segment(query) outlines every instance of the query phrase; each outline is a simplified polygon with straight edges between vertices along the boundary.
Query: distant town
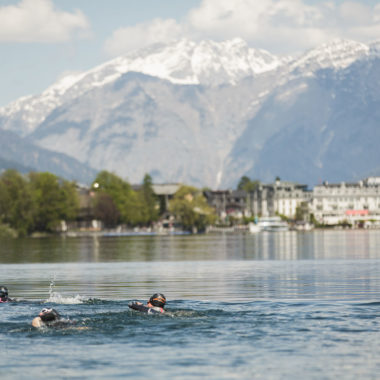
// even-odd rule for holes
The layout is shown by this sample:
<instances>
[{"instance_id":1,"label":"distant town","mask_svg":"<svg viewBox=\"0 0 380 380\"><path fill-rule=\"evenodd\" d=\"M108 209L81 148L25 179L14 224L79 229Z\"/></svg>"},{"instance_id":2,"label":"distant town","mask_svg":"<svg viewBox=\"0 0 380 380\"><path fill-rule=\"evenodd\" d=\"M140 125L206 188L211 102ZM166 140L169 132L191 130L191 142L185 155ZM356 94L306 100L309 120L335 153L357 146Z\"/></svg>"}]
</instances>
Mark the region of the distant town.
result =
<instances>
[{"instance_id":1,"label":"distant town","mask_svg":"<svg viewBox=\"0 0 380 380\"><path fill-rule=\"evenodd\" d=\"M380 227L380 177L369 177L358 182L352 183L331 183L325 182L310 189L305 185L282 180L278 178L271 184L258 183L250 189L230 190L205 192L210 205L214 207L220 219L230 216L239 219L249 216L258 217L271 217L276 215L287 221L292 222L301 229L305 226L324 227L338 226L343 227L368 228Z\"/></svg>"},{"instance_id":2,"label":"distant town","mask_svg":"<svg viewBox=\"0 0 380 380\"><path fill-rule=\"evenodd\" d=\"M259 232L263 230L278 231L291 229L300 230L309 230L315 228L380 228L380 177L370 177L354 183L331 183L325 182L309 190L307 185L282 180L278 177L271 183L265 184L247 177L242 177L236 189L214 190L208 189L199 189L179 183L154 184L150 176L146 175L142 184L132 185L115 174L104 171L100 172L90 186L85 186L64 180L50 173L31 173L24 175L14 170L7 170L0 175L0 236L23 236L38 235L42 233L60 233L76 235L90 233L129 234L151 234L235 231Z\"/></svg>"}]
</instances>

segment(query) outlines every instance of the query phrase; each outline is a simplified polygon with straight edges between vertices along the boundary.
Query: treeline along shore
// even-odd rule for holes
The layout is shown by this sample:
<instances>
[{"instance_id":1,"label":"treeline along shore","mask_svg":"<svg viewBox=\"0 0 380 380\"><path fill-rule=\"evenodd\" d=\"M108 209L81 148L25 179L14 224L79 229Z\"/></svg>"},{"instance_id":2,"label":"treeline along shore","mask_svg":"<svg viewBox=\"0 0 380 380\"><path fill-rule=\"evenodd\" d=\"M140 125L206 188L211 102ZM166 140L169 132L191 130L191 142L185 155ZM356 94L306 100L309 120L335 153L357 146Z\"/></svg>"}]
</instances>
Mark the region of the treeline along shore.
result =
<instances>
[{"instance_id":1,"label":"treeline along shore","mask_svg":"<svg viewBox=\"0 0 380 380\"><path fill-rule=\"evenodd\" d=\"M146 174L141 184L132 185L115 174L107 171L100 171L90 186L82 186L73 181L68 181L48 172L33 172L22 174L15 170L6 170L0 176L0 236L28 236L43 233L118 230L118 231L143 230L150 232L174 231L201 232L212 229L220 231L224 228L234 228L240 231L264 217L276 216L286 221L288 226L303 230L315 227L328 228L332 227L347 228L351 227L380 228L380 177L370 177L356 183L347 183L331 184L324 182L309 190L306 185L281 180L278 176L273 184L264 184L245 176L241 178L235 190L219 190L201 189L181 184L153 184L150 175Z\"/></svg>"},{"instance_id":2,"label":"treeline along shore","mask_svg":"<svg viewBox=\"0 0 380 380\"><path fill-rule=\"evenodd\" d=\"M141 185L133 186L113 173L105 171L99 172L90 187L86 189L86 195L85 205L82 204L83 189L74 182L68 181L48 172L32 172L26 175L11 169L3 172L0 176L0 236L26 236L38 233L54 233L62 231L62 227L83 225L84 219L96 220L105 229L112 229L122 226L129 228L143 227L152 228L162 219L169 216L172 223L187 231L202 231L209 225L215 223L216 217L215 210L209 206L206 199L200 190L190 186L180 186L170 200L158 196L154 191L151 177L146 174ZM82 208L86 209L84 217Z\"/></svg>"}]
</instances>

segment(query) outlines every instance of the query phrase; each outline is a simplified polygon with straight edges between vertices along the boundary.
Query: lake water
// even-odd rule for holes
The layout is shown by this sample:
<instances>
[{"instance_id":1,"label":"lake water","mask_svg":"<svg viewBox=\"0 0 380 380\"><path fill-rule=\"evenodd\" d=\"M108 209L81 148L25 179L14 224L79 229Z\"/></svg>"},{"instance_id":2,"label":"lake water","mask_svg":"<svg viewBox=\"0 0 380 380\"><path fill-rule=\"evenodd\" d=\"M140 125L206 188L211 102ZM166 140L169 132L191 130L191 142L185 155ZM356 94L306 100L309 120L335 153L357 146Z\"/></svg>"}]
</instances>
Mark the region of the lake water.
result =
<instances>
[{"instance_id":1,"label":"lake water","mask_svg":"<svg viewBox=\"0 0 380 380\"><path fill-rule=\"evenodd\" d=\"M17 302L0 305L0 379L52 378L105 379L111 378L220 379L378 379L380 371L380 231L316 231L308 233L285 232L276 233L175 236L51 238L7 240L0 241L0 285L6 285ZM47 306L56 308L64 318L76 321L74 326L63 329L35 329L29 324L42 308ZM154 292L163 292L168 299L167 314L156 316L145 315L128 309L130 300L146 301Z\"/></svg>"}]
</instances>

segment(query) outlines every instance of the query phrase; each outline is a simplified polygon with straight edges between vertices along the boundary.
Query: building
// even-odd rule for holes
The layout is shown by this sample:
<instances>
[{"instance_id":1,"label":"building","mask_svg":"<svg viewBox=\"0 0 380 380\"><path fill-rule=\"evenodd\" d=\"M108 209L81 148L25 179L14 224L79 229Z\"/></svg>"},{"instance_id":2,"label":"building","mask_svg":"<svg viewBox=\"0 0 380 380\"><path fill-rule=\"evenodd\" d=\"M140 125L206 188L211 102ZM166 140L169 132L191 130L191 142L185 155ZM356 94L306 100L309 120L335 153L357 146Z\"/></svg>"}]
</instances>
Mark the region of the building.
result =
<instances>
[{"instance_id":1,"label":"building","mask_svg":"<svg viewBox=\"0 0 380 380\"><path fill-rule=\"evenodd\" d=\"M164 213L168 211L169 202L174 196L177 191L181 188L182 184L180 183L168 183L164 184L152 184L152 189L158 200L160 207L160 213ZM140 191L143 185L141 184L133 184L131 186L134 191Z\"/></svg>"},{"instance_id":2,"label":"building","mask_svg":"<svg viewBox=\"0 0 380 380\"><path fill-rule=\"evenodd\" d=\"M169 200L173 198L175 193L181 188L182 184L178 183L170 183L166 184L153 184L152 188L154 193L158 198L160 202L161 207L161 212L164 212L168 210Z\"/></svg>"},{"instance_id":3,"label":"building","mask_svg":"<svg viewBox=\"0 0 380 380\"><path fill-rule=\"evenodd\" d=\"M249 208L249 203L247 200L249 196L247 192L242 190L218 190L214 191L208 190L204 192L204 196L205 196L209 205L214 208L216 212L220 219L224 220L228 217L232 217L240 219L247 215L247 217L251 216L251 212Z\"/></svg>"},{"instance_id":4,"label":"building","mask_svg":"<svg viewBox=\"0 0 380 380\"><path fill-rule=\"evenodd\" d=\"M307 214L312 193L307 189L307 185L302 185L295 183L277 180L274 184L261 184L255 188L253 192L247 192L243 190L230 190L206 191L205 195L210 206L214 207L219 217L223 219L227 216L231 216L238 218L255 216L260 217L266 217L280 214L290 218L294 218L298 207L305 209Z\"/></svg>"},{"instance_id":5,"label":"building","mask_svg":"<svg viewBox=\"0 0 380 380\"><path fill-rule=\"evenodd\" d=\"M313 188L312 211L317 221L324 224L331 225L346 223L356 226L371 226L380 225L380 177L370 177L356 183L350 183L330 184L326 182Z\"/></svg>"},{"instance_id":6,"label":"building","mask_svg":"<svg viewBox=\"0 0 380 380\"><path fill-rule=\"evenodd\" d=\"M311 202L312 194L307 188L307 185L303 185L291 182L277 180L272 184L260 184L253 192L249 193L249 208L252 215L267 217L277 215L275 214L283 215L289 218L294 218L298 208L302 208L307 214L308 206Z\"/></svg>"}]
</instances>

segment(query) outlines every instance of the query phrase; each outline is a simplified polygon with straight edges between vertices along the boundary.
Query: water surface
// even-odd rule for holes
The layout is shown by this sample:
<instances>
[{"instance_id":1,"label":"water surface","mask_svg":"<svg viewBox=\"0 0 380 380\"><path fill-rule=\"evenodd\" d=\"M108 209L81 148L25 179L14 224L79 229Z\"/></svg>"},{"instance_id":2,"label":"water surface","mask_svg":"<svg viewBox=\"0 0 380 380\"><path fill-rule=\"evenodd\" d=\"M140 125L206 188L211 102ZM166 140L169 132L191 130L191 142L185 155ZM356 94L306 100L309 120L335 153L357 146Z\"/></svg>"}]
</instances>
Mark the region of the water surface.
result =
<instances>
[{"instance_id":1,"label":"water surface","mask_svg":"<svg viewBox=\"0 0 380 380\"><path fill-rule=\"evenodd\" d=\"M378 357L380 337L380 231L318 231L309 233L261 233L254 235L229 235L57 238L7 240L0 242L0 280L19 301L0 305L0 344L3 348L0 363L0 378L35 378L43 372L49 378L152 378L191 378L296 379L377 378L380 368ZM54 307L66 318L77 323L70 328L35 330L30 325L32 318L45 306ZM167 315L149 316L129 310L127 303L134 299L145 300L156 291L162 292L168 297Z\"/></svg>"}]
</instances>

